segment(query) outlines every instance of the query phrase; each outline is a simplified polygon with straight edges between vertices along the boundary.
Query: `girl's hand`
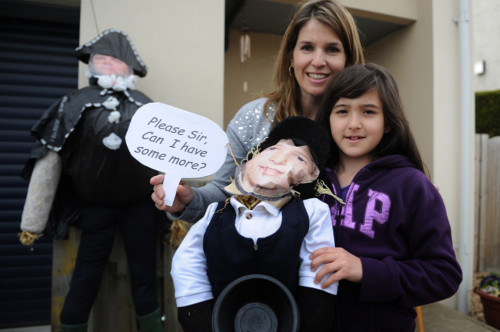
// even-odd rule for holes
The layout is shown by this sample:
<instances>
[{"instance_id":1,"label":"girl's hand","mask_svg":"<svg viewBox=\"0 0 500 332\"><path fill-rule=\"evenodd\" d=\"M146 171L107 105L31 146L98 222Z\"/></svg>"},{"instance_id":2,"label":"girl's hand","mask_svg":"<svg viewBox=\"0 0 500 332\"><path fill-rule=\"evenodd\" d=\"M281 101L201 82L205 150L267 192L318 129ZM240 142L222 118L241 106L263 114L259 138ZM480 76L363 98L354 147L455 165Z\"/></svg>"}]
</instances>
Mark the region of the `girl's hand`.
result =
<instances>
[{"instance_id":1,"label":"girl's hand","mask_svg":"<svg viewBox=\"0 0 500 332\"><path fill-rule=\"evenodd\" d=\"M183 181L178 185L176 195L172 206L167 206L164 201L165 193L162 186L164 179L164 174L160 174L151 178L149 183L153 185L154 192L150 195L156 207L160 210L173 213L181 211L192 201L194 196L191 186Z\"/></svg>"},{"instance_id":2,"label":"girl's hand","mask_svg":"<svg viewBox=\"0 0 500 332\"><path fill-rule=\"evenodd\" d=\"M317 273L314 282L319 284L327 274L332 274L324 280L321 286L323 289L340 280L345 279L354 282L361 282L362 278L362 264L360 258L351 254L342 248L325 247L315 250L311 255L311 270L315 271L320 265L324 264Z\"/></svg>"}]
</instances>

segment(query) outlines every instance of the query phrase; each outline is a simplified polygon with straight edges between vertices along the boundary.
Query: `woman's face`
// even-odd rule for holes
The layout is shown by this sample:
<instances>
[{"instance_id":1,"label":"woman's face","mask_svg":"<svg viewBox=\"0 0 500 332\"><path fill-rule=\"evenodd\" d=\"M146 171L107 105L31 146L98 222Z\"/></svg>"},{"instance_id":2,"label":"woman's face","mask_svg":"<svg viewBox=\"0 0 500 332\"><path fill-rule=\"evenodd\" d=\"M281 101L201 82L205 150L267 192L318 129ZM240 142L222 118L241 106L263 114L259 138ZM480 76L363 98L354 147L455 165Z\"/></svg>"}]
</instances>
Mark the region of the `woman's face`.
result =
<instances>
[{"instance_id":1,"label":"woman's face","mask_svg":"<svg viewBox=\"0 0 500 332\"><path fill-rule=\"evenodd\" d=\"M295 77L300 87L302 102L307 103L322 95L331 79L346 66L346 55L344 46L336 33L327 25L315 19L310 19L299 31L297 42L294 48L292 56L291 65L294 69Z\"/></svg>"},{"instance_id":2,"label":"woman's face","mask_svg":"<svg viewBox=\"0 0 500 332\"><path fill-rule=\"evenodd\" d=\"M111 56L99 54L92 55L92 60L93 67L97 74L104 75L111 75L113 74L117 76L127 76L131 74L130 71L129 66L123 61Z\"/></svg>"},{"instance_id":3,"label":"woman's face","mask_svg":"<svg viewBox=\"0 0 500 332\"><path fill-rule=\"evenodd\" d=\"M303 183L308 183L313 181L317 178L319 171L307 146L295 146L292 140L281 140L276 144L269 147L244 164L243 188L248 192L253 192L257 194L265 196L281 194L288 192L291 186Z\"/></svg>"}]
</instances>

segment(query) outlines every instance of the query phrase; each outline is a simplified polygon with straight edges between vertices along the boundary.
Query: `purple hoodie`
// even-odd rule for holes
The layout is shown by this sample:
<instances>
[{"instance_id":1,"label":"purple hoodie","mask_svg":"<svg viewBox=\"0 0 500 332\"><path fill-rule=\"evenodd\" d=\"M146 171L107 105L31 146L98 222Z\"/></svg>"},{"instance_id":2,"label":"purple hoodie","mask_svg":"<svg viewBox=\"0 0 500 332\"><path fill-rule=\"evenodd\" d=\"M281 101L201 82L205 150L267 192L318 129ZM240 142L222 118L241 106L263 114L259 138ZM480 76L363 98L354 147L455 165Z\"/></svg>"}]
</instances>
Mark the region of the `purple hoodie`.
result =
<instances>
[{"instance_id":1,"label":"purple hoodie","mask_svg":"<svg viewBox=\"0 0 500 332\"><path fill-rule=\"evenodd\" d=\"M331 202L331 209L336 245L361 258L363 269L363 279L361 283L354 283L342 280L339 285L337 318L340 331L415 331L415 312L413 307L445 299L453 295L457 290L462 279L462 272L454 254L450 226L441 196L429 179L402 155L392 155L377 160L369 164L359 171L352 181L345 199L345 205ZM333 185L335 194L339 196L341 192L335 171L328 170L328 175Z\"/></svg>"}]
</instances>

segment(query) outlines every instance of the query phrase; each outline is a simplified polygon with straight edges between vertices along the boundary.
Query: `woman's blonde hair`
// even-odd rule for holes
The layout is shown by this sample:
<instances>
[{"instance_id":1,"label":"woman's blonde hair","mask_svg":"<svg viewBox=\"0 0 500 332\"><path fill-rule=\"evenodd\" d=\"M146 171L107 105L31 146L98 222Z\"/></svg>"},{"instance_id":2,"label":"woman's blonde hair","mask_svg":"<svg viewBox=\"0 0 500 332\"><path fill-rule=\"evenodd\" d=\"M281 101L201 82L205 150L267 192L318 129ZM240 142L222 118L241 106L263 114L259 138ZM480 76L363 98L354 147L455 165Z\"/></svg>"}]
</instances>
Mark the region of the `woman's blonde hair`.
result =
<instances>
[{"instance_id":1,"label":"woman's blonde hair","mask_svg":"<svg viewBox=\"0 0 500 332\"><path fill-rule=\"evenodd\" d=\"M300 99L300 89L296 80L289 72L292 56L298 37L300 29L311 19L315 19L331 27L341 40L345 50L346 56L346 67L355 64L360 64L364 63L364 58L362 45L360 40L358 30L354 19L344 6L334 0L310 0L303 3L296 12L283 36L277 60L275 64L273 79L275 90L267 95L268 99L265 106L265 110L271 102L276 105L276 112L273 123L277 123L288 117L302 115Z\"/></svg>"}]
</instances>

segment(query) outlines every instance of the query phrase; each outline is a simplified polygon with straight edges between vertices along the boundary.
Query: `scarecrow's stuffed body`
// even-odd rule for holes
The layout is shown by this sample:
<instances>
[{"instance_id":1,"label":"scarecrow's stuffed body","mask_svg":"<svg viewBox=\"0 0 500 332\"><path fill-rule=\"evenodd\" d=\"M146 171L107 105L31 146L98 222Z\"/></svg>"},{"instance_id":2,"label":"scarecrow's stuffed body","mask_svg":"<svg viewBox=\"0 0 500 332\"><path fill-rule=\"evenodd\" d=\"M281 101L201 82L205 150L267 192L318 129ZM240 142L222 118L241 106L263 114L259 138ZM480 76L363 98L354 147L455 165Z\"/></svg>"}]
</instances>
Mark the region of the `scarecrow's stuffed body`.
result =
<instances>
[{"instance_id":1,"label":"scarecrow's stuffed body","mask_svg":"<svg viewBox=\"0 0 500 332\"><path fill-rule=\"evenodd\" d=\"M142 165L131 156L125 144L125 135L132 117L140 106L152 100L138 90L117 91L100 87L95 79L90 79L90 86L68 94L50 107L32 130L32 134L38 139L25 169L24 176L29 179L35 162L46 155L49 150L57 152L62 162L62 173L51 214L48 221L51 228L46 231L53 232L56 238L65 238L70 226L78 221L83 204L99 204L107 206L119 206L148 199L152 190L148 180L157 172ZM107 140L113 142L106 145Z\"/></svg>"},{"instance_id":2,"label":"scarecrow's stuffed body","mask_svg":"<svg viewBox=\"0 0 500 332\"><path fill-rule=\"evenodd\" d=\"M274 213L274 208L269 211L263 207L259 208L259 212L247 209L238 205L224 208L224 202L219 203L217 211L213 216L205 232L203 245L207 263L207 273L209 277L214 297L217 298L223 289L231 282L242 276L253 274L265 274L275 278L283 283L291 291L295 293L298 286L298 277L300 265L300 250L309 228L309 216L302 201L293 199L279 211L282 221L278 229L268 236L258 238L255 242L250 238L242 236L235 227L236 213L233 207L237 207L244 216L242 222L249 217L253 222L255 218L265 219L268 213Z\"/></svg>"},{"instance_id":3,"label":"scarecrow's stuffed body","mask_svg":"<svg viewBox=\"0 0 500 332\"><path fill-rule=\"evenodd\" d=\"M165 214L157 210L150 198L151 190L149 179L157 172L141 164L131 156L125 143L125 136L132 117L140 106L152 100L134 88L135 74L142 77L146 75L146 69L127 35L123 31L110 29L105 31L90 42L76 49L76 57L89 65L89 86L66 95L48 109L31 131L37 140L23 174L30 182L21 224L21 243L30 245L44 229L58 238L64 238L73 224L81 229L80 243L70 286L60 317L63 331L77 327L85 330L89 315L100 285L100 280L112 249L116 233L120 232L124 243L131 277L132 293L136 313L141 324L151 324L161 331L159 307L156 295L156 247L158 231L161 222L166 220ZM143 322L144 316L148 322Z\"/></svg>"},{"instance_id":4,"label":"scarecrow's stuffed body","mask_svg":"<svg viewBox=\"0 0 500 332\"><path fill-rule=\"evenodd\" d=\"M244 178L244 164L237 168L234 181L225 189L233 195L227 201L211 204L203 218L193 225L174 256L172 270L180 323L186 332L193 331L211 325L211 318L214 302L227 285L242 276L253 274L265 274L282 282L295 296L300 312L301 331L327 331L333 329L336 283L324 290L314 283L315 272L310 271L310 254L316 249L334 245L333 233L328 205L314 197L314 192L305 192L306 188L311 191L315 186L294 186L304 190L300 193L283 185L283 181L264 180L250 189ZM313 121L298 117L286 120L276 126L262 146L258 147L254 157L269 148L280 149L281 140L308 134L308 125L317 130L319 125ZM315 164L323 166L326 152L317 152L312 142L306 140L304 145L309 147L314 157ZM267 197L261 189L260 184L272 188L283 186ZM283 169L268 164L270 170L264 170L262 174L274 174ZM304 178L304 174L289 174L290 179ZM303 129L289 130L296 124L303 125ZM294 149L300 139L288 144ZM267 168L256 160L259 166L251 170ZM320 141L326 137L320 132L317 136ZM278 160L279 154L268 158ZM309 199L298 199L301 194ZM318 173L313 171L315 180ZM281 131L287 127L286 134Z\"/></svg>"}]
</instances>

